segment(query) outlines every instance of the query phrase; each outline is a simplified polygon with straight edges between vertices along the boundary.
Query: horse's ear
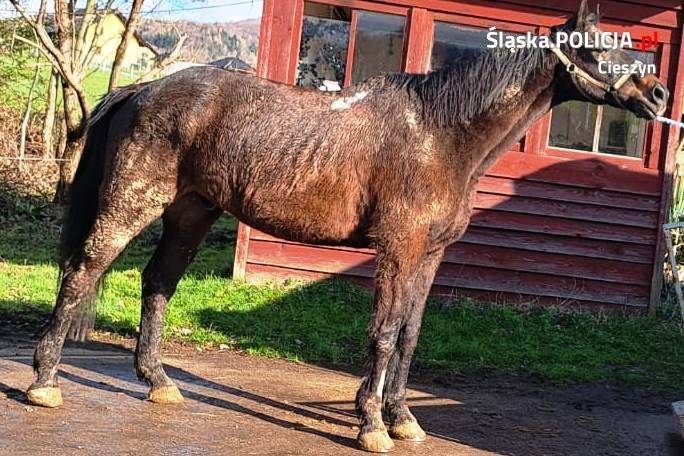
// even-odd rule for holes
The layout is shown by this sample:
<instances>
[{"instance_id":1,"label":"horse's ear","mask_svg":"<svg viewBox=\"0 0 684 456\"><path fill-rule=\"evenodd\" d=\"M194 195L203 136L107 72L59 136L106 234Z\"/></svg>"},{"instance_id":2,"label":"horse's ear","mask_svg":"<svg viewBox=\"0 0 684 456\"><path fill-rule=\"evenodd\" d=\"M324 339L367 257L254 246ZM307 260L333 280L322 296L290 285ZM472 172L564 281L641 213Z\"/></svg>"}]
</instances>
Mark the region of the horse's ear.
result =
<instances>
[{"instance_id":1,"label":"horse's ear","mask_svg":"<svg viewBox=\"0 0 684 456\"><path fill-rule=\"evenodd\" d=\"M589 15L588 5L587 4L587 0L581 0L579 8L576 17L576 25L578 30L583 29L586 24L586 21Z\"/></svg>"}]
</instances>

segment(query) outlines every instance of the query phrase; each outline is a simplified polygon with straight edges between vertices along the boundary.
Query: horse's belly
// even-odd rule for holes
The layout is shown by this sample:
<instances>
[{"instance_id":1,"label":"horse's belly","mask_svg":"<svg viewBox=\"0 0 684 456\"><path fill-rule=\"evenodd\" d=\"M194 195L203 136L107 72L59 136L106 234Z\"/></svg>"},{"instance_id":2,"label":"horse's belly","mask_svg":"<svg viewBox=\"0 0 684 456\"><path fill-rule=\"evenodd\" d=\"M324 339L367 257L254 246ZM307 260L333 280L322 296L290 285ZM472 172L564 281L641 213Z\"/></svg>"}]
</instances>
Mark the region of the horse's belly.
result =
<instances>
[{"instance_id":1,"label":"horse's belly","mask_svg":"<svg viewBox=\"0 0 684 456\"><path fill-rule=\"evenodd\" d=\"M359 200L352 194L338 196L332 188L327 192L312 191L292 193L288 195L274 195L263 192L258 193L248 201L243 201L239 209L234 211L235 215L249 225L275 236L303 243L360 246L367 246L366 225L362 220Z\"/></svg>"}]
</instances>

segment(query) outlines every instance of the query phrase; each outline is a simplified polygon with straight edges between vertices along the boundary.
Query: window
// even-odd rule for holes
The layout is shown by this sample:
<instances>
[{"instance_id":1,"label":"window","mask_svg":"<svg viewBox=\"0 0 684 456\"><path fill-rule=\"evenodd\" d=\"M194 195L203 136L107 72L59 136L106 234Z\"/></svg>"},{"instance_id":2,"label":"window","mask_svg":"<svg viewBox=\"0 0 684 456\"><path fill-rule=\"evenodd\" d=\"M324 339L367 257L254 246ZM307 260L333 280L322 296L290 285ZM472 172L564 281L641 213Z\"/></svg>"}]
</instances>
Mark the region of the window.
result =
<instances>
[{"instance_id":1,"label":"window","mask_svg":"<svg viewBox=\"0 0 684 456\"><path fill-rule=\"evenodd\" d=\"M347 51L349 40L351 12L348 8L337 7L306 2L305 6L296 83L300 86L318 88L324 90L340 90L343 84L346 68Z\"/></svg>"},{"instance_id":2,"label":"window","mask_svg":"<svg viewBox=\"0 0 684 456\"><path fill-rule=\"evenodd\" d=\"M554 147L603 153L631 157L641 157L645 142L646 132L646 122L630 112L609 106L598 106L583 102L571 101L563 104L553 109L548 141L549 146ZM645 54L633 51L627 51L647 64L654 62L654 54Z\"/></svg>"},{"instance_id":3,"label":"window","mask_svg":"<svg viewBox=\"0 0 684 456\"><path fill-rule=\"evenodd\" d=\"M401 72L405 20L403 16L357 10L353 11L348 8L305 2L304 14L297 75L297 85L318 88L322 90L340 90L345 82L345 75L350 78L350 83L357 83L384 72ZM351 72L347 71L351 25L353 13L356 17L355 36Z\"/></svg>"},{"instance_id":4,"label":"window","mask_svg":"<svg viewBox=\"0 0 684 456\"><path fill-rule=\"evenodd\" d=\"M486 36L488 30L436 21L434 24L434 32L433 45L430 60L430 70L433 71L437 70L463 58L474 57L489 51L487 47L488 42ZM524 137L511 148L511 150L521 151L524 143ZM515 34L514 32L504 32L506 33Z\"/></svg>"},{"instance_id":5,"label":"window","mask_svg":"<svg viewBox=\"0 0 684 456\"><path fill-rule=\"evenodd\" d=\"M445 66L449 63L467 56L474 55L484 52L487 44L486 35L487 31L482 29L473 28L442 22L435 22L434 27L434 39L430 62L430 70L436 70Z\"/></svg>"},{"instance_id":6,"label":"window","mask_svg":"<svg viewBox=\"0 0 684 456\"><path fill-rule=\"evenodd\" d=\"M362 11L358 11L351 82L357 83L384 72L401 72L405 20L403 16Z\"/></svg>"}]
</instances>

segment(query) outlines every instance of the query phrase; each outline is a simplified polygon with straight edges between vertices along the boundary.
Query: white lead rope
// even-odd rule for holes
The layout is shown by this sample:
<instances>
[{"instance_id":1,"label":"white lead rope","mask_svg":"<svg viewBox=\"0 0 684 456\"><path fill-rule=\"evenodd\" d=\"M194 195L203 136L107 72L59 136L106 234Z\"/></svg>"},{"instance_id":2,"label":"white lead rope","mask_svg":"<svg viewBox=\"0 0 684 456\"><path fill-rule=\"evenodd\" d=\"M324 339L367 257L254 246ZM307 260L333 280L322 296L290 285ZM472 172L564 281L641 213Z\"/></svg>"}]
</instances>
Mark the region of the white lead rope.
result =
<instances>
[{"instance_id":1,"label":"white lead rope","mask_svg":"<svg viewBox=\"0 0 684 456\"><path fill-rule=\"evenodd\" d=\"M678 127L682 129L684 129L684 123L679 121L674 120L660 116L656 116L656 120L666 124Z\"/></svg>"}]
</instances>

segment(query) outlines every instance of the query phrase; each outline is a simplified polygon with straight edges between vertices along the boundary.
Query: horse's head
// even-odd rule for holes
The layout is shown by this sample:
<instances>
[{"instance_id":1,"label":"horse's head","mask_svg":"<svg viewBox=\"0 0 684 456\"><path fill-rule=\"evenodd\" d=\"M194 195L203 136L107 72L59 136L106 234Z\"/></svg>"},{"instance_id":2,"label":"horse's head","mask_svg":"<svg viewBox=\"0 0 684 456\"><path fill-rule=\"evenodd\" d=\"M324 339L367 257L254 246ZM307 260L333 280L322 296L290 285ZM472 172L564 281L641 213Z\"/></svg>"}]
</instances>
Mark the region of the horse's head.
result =
<instances>
[{"instance_id":1,"label":"horse's head","mask_svg":"<svg viewBox=\"0 0 684 456\"><path fill-rule=\"evenodd\" d=\"M559 82L556 92L556 101L576 100L587 101L598 104L607 104L620 108L628 109L639 117L650 119L665 112L669 95L668 91L658 78L651 74L641 74L633 72L610 73L604 70L617 64L623 67L635 68L639 62L617 46L613 46L610 37L602 43L594 43L595 33L602 33L598 27L598 13L589 12L586 0L582 0L577 15L562 25L552 28L551 39L559 43L558 34L563 32L567 34L577 32L591 39L588 44L585 40L582 48L575 48L563 43L559 49L552 50L561 62L556 69ZM600 47L607 42L608 47Z\"/></svg>"}]
</instances>

